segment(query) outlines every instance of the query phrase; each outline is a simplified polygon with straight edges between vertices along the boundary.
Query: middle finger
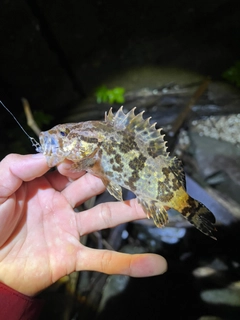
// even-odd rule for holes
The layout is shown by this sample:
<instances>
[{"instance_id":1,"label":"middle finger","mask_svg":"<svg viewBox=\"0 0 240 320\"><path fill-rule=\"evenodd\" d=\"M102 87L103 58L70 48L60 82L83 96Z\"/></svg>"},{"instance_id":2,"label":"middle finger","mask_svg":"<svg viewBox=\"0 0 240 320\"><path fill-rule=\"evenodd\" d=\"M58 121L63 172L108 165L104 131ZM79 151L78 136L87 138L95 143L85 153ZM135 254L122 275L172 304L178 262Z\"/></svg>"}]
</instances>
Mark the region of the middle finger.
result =
<instances>
[{"instance_id":1,"label":"middle finger","mask_svg":"<svg viewBox=\"0 0 240 320\"><path fill-rule=\"evenodd\" d=\"M74 208L79 204L84 202L92 197L101 193L105 190L105 188L100 178L98 178L88 173L85 174L85 175L69 184L62 192L62 193L65 197L71 206L73 208Z\"/></svg>"}]
</instances>

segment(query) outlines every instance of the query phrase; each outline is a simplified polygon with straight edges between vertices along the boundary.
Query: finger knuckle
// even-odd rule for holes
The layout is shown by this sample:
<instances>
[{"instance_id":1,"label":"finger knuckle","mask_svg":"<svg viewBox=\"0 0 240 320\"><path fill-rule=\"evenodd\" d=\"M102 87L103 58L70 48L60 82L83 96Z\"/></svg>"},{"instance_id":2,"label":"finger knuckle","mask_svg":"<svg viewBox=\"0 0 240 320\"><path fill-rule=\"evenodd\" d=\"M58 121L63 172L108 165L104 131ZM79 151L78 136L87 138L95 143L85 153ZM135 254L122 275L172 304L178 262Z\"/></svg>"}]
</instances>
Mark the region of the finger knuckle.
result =
<instances>
[{"instance_id":1,"label":"finger knuckle","mask_svg":"<svg viewBox=\"0 0 240 320\"><path fill-rule=\"evenodd\" d=\"M101 272L105 273L109 273L111 268L112 263L113 255L111 251L105 250L107 251L103 251L101 262Z\"/></svg>"},{"instance_id":2,"label":"finger knuckle","mask_svg":"<svg viewBox=\"0 0 240 320\"><path fill-rule=\"evenodd\" d=\"M110 227L111 226L112 216L112 212L110 207L108 203L104 203L100 205L100 211L99 209L100 218L101 218L103 222L106 227Z\"/></svg>"}]
</instances>

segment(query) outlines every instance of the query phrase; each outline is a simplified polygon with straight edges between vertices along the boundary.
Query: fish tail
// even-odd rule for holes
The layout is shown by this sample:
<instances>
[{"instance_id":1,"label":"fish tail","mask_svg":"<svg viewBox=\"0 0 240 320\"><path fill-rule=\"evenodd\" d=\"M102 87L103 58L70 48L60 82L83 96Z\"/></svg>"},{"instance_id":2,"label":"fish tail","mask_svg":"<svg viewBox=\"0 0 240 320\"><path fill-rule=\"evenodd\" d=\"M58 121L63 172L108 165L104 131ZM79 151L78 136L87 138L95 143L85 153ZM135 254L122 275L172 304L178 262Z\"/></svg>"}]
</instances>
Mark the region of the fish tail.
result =
<instances>
[{"instance_id":1,"label":"fish tail","mask_svg":"<svg viewBox=\"0 0 240 320\"><path fill-rule=\"evenodd\" d=\"M216 229L214 225L215 221L215 217L210 210L206 207L200 202L194 199L189 196L187 200L186 206L181 210L182 215L199 230L206 235L216 240L216 238L213 233Z\"/></svg>"}]
</instances>

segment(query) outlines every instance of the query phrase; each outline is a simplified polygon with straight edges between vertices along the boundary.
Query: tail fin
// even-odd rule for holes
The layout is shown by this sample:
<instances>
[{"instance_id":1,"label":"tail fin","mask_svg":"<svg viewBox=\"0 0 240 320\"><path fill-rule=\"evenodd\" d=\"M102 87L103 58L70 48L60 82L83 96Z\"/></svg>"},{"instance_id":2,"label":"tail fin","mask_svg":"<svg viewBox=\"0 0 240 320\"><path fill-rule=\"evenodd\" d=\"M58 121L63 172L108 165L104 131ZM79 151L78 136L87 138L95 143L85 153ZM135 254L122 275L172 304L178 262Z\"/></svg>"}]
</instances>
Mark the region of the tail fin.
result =
<instances>
[{"instance_id":1,"label":"tail fin","mask_svg":"<svg viewBox=\"0 0 240 320\"><path fill-rule=\"evenodd\" d=\"M181 212L183 216L199 230L206 235L216 240L216 238L213 234L213 232L217 230L216 229L214 225L215 221L215 217L210 210L201 203L194 199L190 197L187 201L187 205Z\"/></svg>"}]
</instances>

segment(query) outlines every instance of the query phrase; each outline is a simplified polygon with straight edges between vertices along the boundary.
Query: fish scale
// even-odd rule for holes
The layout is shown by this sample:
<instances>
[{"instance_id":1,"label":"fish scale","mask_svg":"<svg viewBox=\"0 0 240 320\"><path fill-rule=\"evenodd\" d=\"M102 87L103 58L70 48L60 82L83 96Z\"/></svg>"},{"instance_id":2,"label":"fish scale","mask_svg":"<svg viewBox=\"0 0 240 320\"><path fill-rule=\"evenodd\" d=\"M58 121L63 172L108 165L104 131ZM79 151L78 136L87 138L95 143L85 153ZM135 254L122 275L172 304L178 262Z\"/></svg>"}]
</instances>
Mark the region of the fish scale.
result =
<instances>
[{"instance_id":1,"label":"fish scale","mask_svg":"<svg viewBox=\"0 0 240 320\"><path fill-rule=\"evenodd\" d=\"M203 233L215 239L214 232L215 217L203 204L190 197L186 191L185 182L185 176L181 162L175 157L171 157L167 151L166 142L160 128L156 129L155 124L150 125L150 118L143 120L143 112L135 114L135 108L125 114L122 106L115 114L110 110L105 115L105 121L89 121L77 123L60 124L47 131L41 133L39 137L41 146L41 151L46 157L49 167L55 166L67 159L73 161L73 171L85 170L99 177L103 182L109 192L117 199L122 201L122 187L132 191L148 217L153 219L157 227L164 227L168 221L167 209L173 208Z\"/></svg>"}]
</instances>

